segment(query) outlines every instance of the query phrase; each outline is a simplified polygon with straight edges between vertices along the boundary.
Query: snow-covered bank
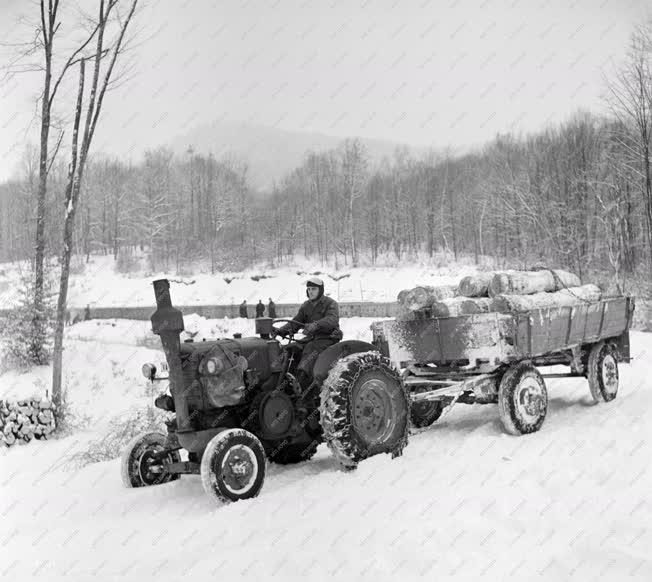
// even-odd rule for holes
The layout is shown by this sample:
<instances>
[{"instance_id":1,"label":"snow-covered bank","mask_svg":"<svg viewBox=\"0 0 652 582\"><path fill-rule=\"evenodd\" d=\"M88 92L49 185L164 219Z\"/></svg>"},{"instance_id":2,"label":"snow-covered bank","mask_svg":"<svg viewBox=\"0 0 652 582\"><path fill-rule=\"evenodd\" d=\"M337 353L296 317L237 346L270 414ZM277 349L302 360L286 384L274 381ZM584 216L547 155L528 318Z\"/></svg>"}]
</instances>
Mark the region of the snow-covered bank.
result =
<instances>
[{"instance_id":1,"label":"snow-covered bank","mask_svg":"<svg viewBox=\"0 0 652 582\"><path fill-rule=\"evenodd\" d=\"M652 334L632 332L633 363L621 366L621 389L615 402L593 406L585 379L547 380L551 407L541 432L519 438L504 434L495 406L457 406L428 431L413 436L402 458L374 457L351 473L341 473L324 445L311 461L294 467L271 466L262 494L254 500L216 509L203 492L199 477L188 476L167 485L145 489L123 490L118 461L99 463L80 470L64 470L64 460L102 430L100 414L83 432L60 440L34 443L0 453L1 577L85 580L176 580L195 577L207 578L303 580L361 579L551 580L652 580L652 505L648 499L652 486L652 426L648 419L652 404ZM71 398L76 409L114 415L129 406L143 406L150 398L140 372L141 361L158 358L160 353L142 345L149 323L117 321L100 325L91 321L70 328L64 364L70 376ZM224 335L254 327L252 320L208 321L197 319L198 335L207 327L225 325ZM345 336L370 339L367 320L343 320ZM0 377L0 386L5 389L6 375Z\"/></svg>"},{"instance_id":2,"label":"snow-covered bank","mask_svg":"<svg viewBox=\"0 0 652 582\"><path fill-rule=\"evenodd\" d=\"M457 284L462 276L476 272L476 267L470 264L444 263L440 265L412 264L384 267L332 268L309 266L282 267L273 269L255 268L233 273L203 274L181 277L168 272L127 275L116 273L112 257L93 256L81 274L71 274L68 298L68 305L74 308L124 306L144 306L155 305L151 281L164 277L172 280L172 298L175 305L237 305L245 298L249 304L257 303L260 298L265 304L271 296L276 303L292 303L305 301L305 281L309 273L319 272L326 284L326 292L339 301L394 301L400 289L420 284L432 285ZM18 278L15 266L4 264L0 270L0 305L6 308L11 307L17 299L16 282Z\"/></svg>"}]
</instances>

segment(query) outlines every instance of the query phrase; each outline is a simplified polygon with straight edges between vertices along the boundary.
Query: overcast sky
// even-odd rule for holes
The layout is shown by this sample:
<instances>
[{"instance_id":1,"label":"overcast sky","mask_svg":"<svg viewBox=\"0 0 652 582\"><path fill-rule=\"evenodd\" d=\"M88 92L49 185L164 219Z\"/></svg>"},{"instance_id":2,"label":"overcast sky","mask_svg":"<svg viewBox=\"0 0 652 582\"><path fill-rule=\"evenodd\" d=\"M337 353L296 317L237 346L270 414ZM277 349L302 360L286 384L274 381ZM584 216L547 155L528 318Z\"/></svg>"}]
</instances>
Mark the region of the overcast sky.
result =
<instances>
[{"instance_id":1,"label":"overcast sky","mask_svg":"<svg viewBox=\"0 0 652 582\"><path fill-rule=\"evenodd\" d=\"M148 0L137 18L141 44L135 51L136 65L132 80L109 95L93 149L138 157L144 148L160 145L200 123L217 119L248 121L289 130L309 130L339 136L356 135L436 147L477 145L504 131L534 130L563 119L579 108L602 111L603 73L624 56L633 26L645 18L651 4L645 0L446 0L286 1ZM14 170L27 140L38 142L38 125L33 123L34 99L43 80L38 73L23 76L0 88L0 180ZM15 17L31 5L25 0L0 0L0 36L15 38ZM72 109L73 91L68 91L60 105Z\"/></svg>"}]
</instances>

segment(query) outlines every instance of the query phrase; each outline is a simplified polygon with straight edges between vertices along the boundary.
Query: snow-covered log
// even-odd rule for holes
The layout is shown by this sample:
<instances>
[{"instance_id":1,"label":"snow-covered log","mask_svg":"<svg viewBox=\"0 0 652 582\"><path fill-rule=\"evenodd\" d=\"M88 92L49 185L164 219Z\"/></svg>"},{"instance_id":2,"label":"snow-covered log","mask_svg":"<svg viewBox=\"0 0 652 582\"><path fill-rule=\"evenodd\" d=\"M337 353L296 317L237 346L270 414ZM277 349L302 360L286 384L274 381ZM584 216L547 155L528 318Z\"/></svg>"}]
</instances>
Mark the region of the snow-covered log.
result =
<instances>
[{"instance_id":1,"label":"snow-covered log","mask_svg":"<svg viewBox=\"0 0 652 582\"><path fill-rule=\"evenodd\" d=\"M544 292L527 295L517 295L503 294L494 296L491 307L491 311L506 312L517 312L528 311L534 309L573 306L584 303L592 303L600 300L602 295L598 286L593 284L588 284L581 286L568 288L555 292Z\"/></svg>"},{"instance_id":2,"label":"snow-covered log","mask_svg":"<svg viewBox=\"0 0 652 582\"><path fill-rule=\"evenodd\" d=\"M458 288L458 295L465 297L488 297L488 293L489 285L493 277L497 273L493 272L483 272L472 275L463 277L460 282Z\"/></svg>"},{"instance_id":3,"label":"snow-covered log","mask_svg":"<svg viewBox=\"0 0 652 582\"><path fill-rule=\"evenodd\" d=\"M404 290L399 293L397 299L400 305L404 308L410 311L414 311L432 306L435 302L454 297L457 291L457 286L450 285L448 286L440 286L436 287L428 286L418 286L411 289Z\"/></svg>"},{"instance_id":4,"label":"snow-covered log","mask_svg":"<svg viewBox=\"0 0 652 582\"><path fill-rule=\"evenodd\" d=\"M52 410L53 406L51 402L37 398L28 400L12 401L0 400L0 443L10 446L18 443L23 444L33 439L44 439L55 430L55 420Z\"/></svg>"},{"instance_id":5,"label":"snow-covered log","mask_svg":"<svg viewBox=\"0 0 652 582\"><path fill-rule=\"evenodd\" d=\"M446 317L462 315L469 315L481 313L488 313L491 309L492 303L492 299L484 297L471 298L467 297L456 297L432 303L431 311L432 317Z\"/></svg>"},{"instance_id":6,"label":"snow-covered log","mask_svg":"<svg viewBox=\"0 0 652 582\"><path fill-rule=\"evenodd\" d=\"M537 271L517 271L496 273L492 278L488 287L488 293L491 298L499 295L529 295L544 292L554 292L566 288L581 286L580 278L569 272L561 270L541 270Z\"/></svg>"}]
</instances>

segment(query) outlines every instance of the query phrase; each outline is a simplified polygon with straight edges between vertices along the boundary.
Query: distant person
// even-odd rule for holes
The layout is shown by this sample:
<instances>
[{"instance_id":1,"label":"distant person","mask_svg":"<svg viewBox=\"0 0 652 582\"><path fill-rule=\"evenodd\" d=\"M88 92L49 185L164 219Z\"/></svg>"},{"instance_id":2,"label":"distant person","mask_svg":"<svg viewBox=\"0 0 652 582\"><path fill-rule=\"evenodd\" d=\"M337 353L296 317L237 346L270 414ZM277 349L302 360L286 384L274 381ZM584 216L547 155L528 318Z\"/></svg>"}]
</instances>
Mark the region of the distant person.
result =
<instances>
[{"instance_id":1,"label":"distant person","mask_svg":"<svg viewBox=\"0 0 652 582\"><path fill-rule=\"evenodd\" d=\"M276 305L273 301L271 297L269 298L268 309L268 316L271 318L275 318L277 317L276 310Z\"/></svg>"},{"instance_id":2,"label":"distant person","mask_svg":"<svg viewBox=\"0 0 652 582\"><path fill-rule=\"evenodd\" d=\"M247 304L246 300L243 300L239 307L239 313L240 317L244 318L248 318L247 305Z\"/></svg>"},{"instance_id":3,"label":"distant person","mask_svg":"<svg viewBox=\"0 0 652 582\"><path fill-rule=\"evenodd\" d=\"M256 306L256 316L257 318L262 317L264 316L265 308L264 303L263 305L262 300L258 299L260 300Z\"/></svg>"}]
</instances>

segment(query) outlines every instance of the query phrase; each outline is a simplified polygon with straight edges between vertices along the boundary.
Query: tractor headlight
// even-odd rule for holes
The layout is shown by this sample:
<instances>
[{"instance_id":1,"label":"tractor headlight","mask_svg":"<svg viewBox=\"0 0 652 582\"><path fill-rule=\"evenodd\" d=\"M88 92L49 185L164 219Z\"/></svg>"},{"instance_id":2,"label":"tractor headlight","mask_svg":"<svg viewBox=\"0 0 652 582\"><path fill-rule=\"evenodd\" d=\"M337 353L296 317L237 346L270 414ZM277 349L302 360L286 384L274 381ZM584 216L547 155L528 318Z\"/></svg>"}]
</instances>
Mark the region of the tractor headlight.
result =
<instances>
[{"instance_id":1,"label":"tractor headlight","mask_svg":"<svg viewBox=\"0 0 652 582\"><path fill-rule=\"evenodd\" d=\"M212 375L221 372L223 367L222 363L219 359L215 358L209 358L205 363L207 373Z\"/></svg>"},{"instance_id":2,"label":"tractor headlight","mask_svg":"<svg viewBox=\"0 0 652 582\"><path fill-rule=\"evenodd\" d=\"M156 373L157 370L155 365L151 363L145 363L142 367L142 372L143 376L149 380L151 380L155 377Z\"/></svg>"}]
</instances>

